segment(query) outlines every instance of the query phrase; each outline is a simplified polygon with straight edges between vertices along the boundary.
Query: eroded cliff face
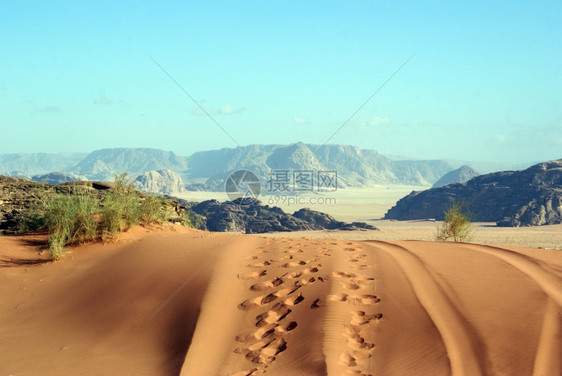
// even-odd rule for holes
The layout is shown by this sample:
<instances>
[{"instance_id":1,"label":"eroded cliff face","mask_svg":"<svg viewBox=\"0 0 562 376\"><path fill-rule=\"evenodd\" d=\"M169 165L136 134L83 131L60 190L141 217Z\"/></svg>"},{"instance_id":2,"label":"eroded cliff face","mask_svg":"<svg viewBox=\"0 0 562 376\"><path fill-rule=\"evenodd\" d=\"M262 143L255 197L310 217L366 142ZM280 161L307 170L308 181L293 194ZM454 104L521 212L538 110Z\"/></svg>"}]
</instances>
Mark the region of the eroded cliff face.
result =
<instances>
[{"instance_id":1,"label":"eroded cliff face","mask_svg":"<svg viewBox=\"0 0 562 376\"><path fill-rule=\"evenodd\" d=\"M499 226L524 226L554 224L562 223L562 159L541 163L520 171L508 171L478 176L465 183L450 185L419 192L413 192L403 198L384 215L386 219L410 220L415 219L434 218L441 219L445 210L455 200L463 202L473 221L497 222Z\"/></svg>"},{"instance_id":2,"label":"eroded cliff face","mask_svg":"<svg viewBox=\"0 0 562 376\"><path fill-rule=\"evenodd\" d=\"M147 171L133 178L132 183L139 190L150 193L171 194L185 191L185 185L180 175L170 170L160 170L158 171Z\"/></svg>"}]
</instances>

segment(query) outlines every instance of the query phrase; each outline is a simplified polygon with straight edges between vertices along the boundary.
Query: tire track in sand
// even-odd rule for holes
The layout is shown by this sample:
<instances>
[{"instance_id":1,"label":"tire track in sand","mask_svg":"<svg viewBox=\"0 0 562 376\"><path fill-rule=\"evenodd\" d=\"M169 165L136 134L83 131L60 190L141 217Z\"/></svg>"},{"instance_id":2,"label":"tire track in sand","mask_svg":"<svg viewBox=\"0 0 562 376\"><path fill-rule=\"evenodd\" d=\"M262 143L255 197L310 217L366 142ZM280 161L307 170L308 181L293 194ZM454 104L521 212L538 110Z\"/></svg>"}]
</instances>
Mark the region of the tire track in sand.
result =
<instances>
[{"instance_id":1,"label":"tire track in sand","mask_svg":"<svg viewBox=\"0 0 562 376\"><path fill-rule=\"evenodd\" d=\"M558 276L549 271L550 269L540 261L521 254L511 250L499 247L486 245L487 246L466 244L465 248L488 254L496 257L509 264L535 281L541 288L558 306L562 307L562 276Z\"/></svg>"},{"instance_id":2,"label":"tire track in sand","mask_svg":"<svg viewBox=\"0 0 562 376\"><path fill-rule=\"evenodd\" d=\"M409 280L412 287L419 301L437 328L444 342L450 362L452 374L457 375L475 376L488 374L482 362L483 358L478 350L478 345L471 334L471 330L466 320L432 275L424 262L417 256L404 247L383 241L378 241L372 246L383 251L395 260Z\"/></svg>"},{"instance_id":3,"label":"tire track in sand","mask_svg":"<svg viewBox=\"0 0 562 376\"><path fill-rule=\"evenodd\" d=\"M539 376L546 375L558 376L562 374L560 355L560 349L562 348L560 314L562 307L562 276L557 275L554 269L541 261L508 249L496 246L467 244L465 247L478 252L487 254L500 259L530 278L539 286L548 298L543 323L543 328L540 336L539 345L536 352L533 376Z\"/></svg>"}]
</instances>

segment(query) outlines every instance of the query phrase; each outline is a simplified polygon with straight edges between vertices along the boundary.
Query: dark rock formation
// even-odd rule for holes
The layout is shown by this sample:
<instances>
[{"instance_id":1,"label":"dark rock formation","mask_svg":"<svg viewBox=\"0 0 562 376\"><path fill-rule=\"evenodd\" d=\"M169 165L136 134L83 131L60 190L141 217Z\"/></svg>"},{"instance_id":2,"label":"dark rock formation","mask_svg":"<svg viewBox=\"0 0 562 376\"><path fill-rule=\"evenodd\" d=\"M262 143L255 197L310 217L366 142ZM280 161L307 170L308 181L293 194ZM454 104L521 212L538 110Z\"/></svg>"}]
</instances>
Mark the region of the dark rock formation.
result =
<instances>
[{"instance_id":1,"label":"dark rock formation","mask_svg":"<svg viewBox=\"0 0 562 376\"><path fill-rule=\"evenodd\" d=\"M195 204L179 200L181 205L185 206L194 212L206 218L206 228L211 231L239 231L247 233L259 233L289 231L318 230L326 229L361 230L369 229L376 230L376 228L364 223L356 222L349 224L336 220L329 215L308 209L301 209L292 215L284 212L281 208L264 205L258 200L244 199L238 199L221 203L216 200L209 200Z\"/></svg>"},{"instance_id":2,"label":"dark rock formation","mask_svg":"<svg viewBox=\"0 0 562 376\"><path fill-rule=\"evenodd\" d=\"M478 176L465 183L455 184L419 192L413 192L403 198L385 214L385 219L411 220L416 219L434 218L441 219L445 210L453 201L458 200L462 201L469 212L473 221L497 222L498 226L521 226L555 224L562 222L562 159L538 164L521 171L507 171Z\"/></svg>"},{"instance_id":3,"label":"dark rock formation","mask_svg":"<svg viewBox=\"0 0 562 376\"><path fill-rule=\"evenodd\" d=\"M44 183L53 184L60 184L69 182L80 181L85 181L88 179L85 177L74 173L54 172L41 175L36 175L31 178L31 180Z\"/></svg>"},{"instance_id":4,"label":"dark rock formation","mask_svg":"<svg viewBox=\"0 0 562 376\"><path fill-rule=\"evenodd\" d=\"M436 182L433 184L432 188L437 188L451 184L464 183L475 177L479 175L475 170L468 166L465 165L457 169L449 172L443 176Z\"/></svg>"}]
</instances>

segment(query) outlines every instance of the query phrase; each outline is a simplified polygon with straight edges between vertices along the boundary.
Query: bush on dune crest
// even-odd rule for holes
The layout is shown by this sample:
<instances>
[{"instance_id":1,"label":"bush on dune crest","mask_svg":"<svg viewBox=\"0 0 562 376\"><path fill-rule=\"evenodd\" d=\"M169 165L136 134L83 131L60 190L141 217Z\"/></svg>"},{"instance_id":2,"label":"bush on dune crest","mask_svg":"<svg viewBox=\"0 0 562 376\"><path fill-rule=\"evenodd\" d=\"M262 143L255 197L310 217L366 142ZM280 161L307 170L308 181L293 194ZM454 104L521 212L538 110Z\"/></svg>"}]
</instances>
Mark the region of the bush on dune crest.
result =
<instances>
[{"instance_id":1,"label":"bush on dune crest","mask_svg":"<svg viewBox=\"0 0 562 376\"><path fill-rule=\"evenodd\" d=\"M456 242L466 241L470 239L471 231L471 221L468 215L463 212L463 203L459 201L455 201L445 212L445 216L442 224L438 227L436 236L437 240L445 241L452 238Z\"/></svg>"},{"instance_id":2,"label":"bush on dune crest","mask_svg":"<svg viewBox=\"0 0 562 376\"><path fill-rule=\"evenodd\" d=\"M50 256L54 260L60 259L64 254L64 247L68 245L82 243L99 239L106 241L114 239L119 232L123 232L137 225L161 224L169 219L169 213L163 200L156 196L142 194L126 183L126 173L115 176L115 186L102 198L98 197L94 192L84 187L74 186L66 193L52 193L36 199L36 205L25 214L21 226L22 232L46 229L49 235L48 243ZM183 223L189 225L192 223Z\"/></svg>"},{"instance_id":3,"label":"bush on dune crest","mask_svg":"<svg viewBox=\"0 0 562 376\"><path fill-rule=\"evenodd\" d=\"M63 254L64 246L68 244L91 241L96 239L98 224L94 216L99 209L99 205L94 196L84 191L75 191L72 195L57 194L49 203L45 213L45 223L46 227L49 231L49 251L53 259L59 259Z\"/></svg>"}]
</instances>

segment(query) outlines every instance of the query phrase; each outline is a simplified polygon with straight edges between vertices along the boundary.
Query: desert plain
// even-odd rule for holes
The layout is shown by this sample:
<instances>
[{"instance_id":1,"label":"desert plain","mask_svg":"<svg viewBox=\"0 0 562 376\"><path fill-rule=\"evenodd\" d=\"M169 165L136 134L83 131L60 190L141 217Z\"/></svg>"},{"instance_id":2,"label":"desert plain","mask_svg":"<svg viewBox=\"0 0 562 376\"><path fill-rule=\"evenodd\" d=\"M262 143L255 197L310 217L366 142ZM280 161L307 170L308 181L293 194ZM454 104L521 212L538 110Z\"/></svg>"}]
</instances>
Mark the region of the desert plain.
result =
<instances>
[{"instance_id":1,"label":"desert plain","mask_svg":"<svg viewBox=\"0 0 562 376\"><path fill-rule=\"evenodd\" d=\"M337 210L356 214L341 219L368 220L381 231L327 231L251 235L200 231L169 224L159 228L136 227L109 244L96 243L73 247L61 261L50 263L44 249L45 235L0 236L0 375L228 375L233 376L276 375L560 375L562 367L562 277L561 226L527 228L496 228L491 224L474 224L473 238L469 243L434 242L436 221L381 221L379 213L368 214L369 200L362 204L352 195L331 209L337 219Z\"/></svg>"}]
</instances>

